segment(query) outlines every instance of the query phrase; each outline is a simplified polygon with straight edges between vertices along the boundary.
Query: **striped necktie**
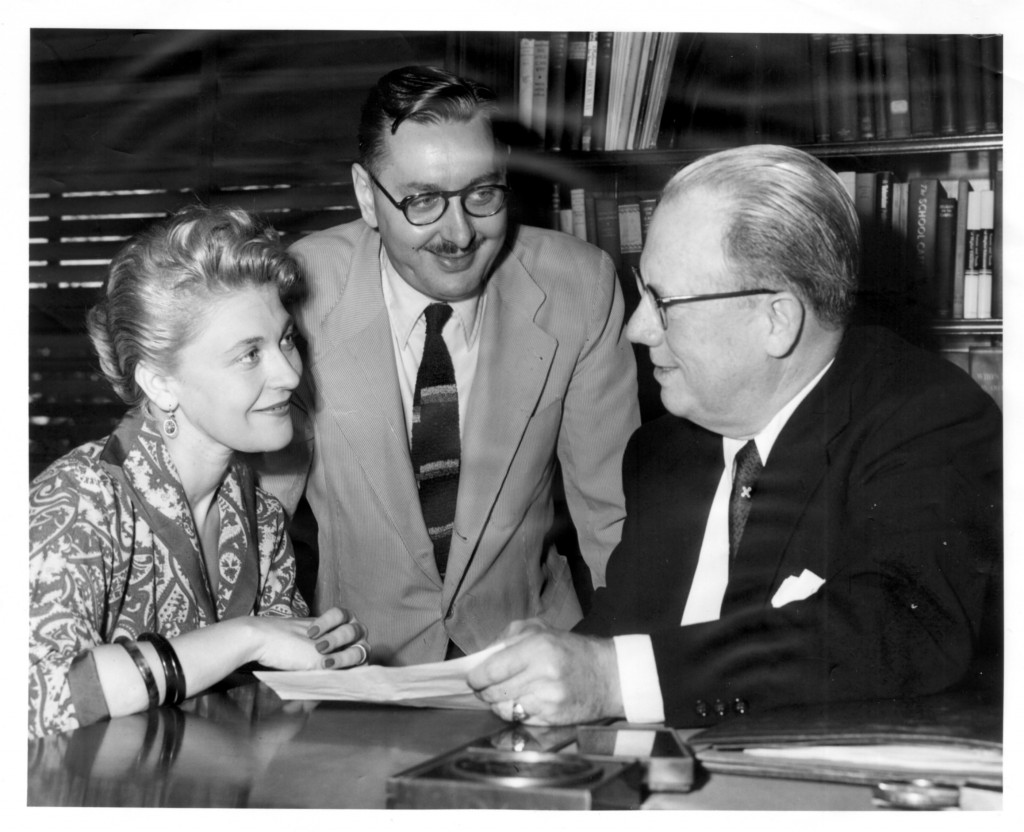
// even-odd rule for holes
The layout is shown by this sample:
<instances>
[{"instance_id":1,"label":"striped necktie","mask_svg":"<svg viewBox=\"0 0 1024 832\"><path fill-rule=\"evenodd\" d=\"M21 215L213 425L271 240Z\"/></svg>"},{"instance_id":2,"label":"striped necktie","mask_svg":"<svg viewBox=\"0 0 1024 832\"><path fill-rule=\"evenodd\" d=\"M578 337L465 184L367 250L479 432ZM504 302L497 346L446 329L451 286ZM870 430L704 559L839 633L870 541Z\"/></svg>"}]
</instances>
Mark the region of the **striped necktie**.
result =
<instances>
[{"instance_id":1,"label":"striped necktie","mask_svg":"<svg viewBox=\"0 0 1024 832\"><path fill-rule=\"evenodd\" d=\"M450 305L435 302L425 309L426 336L413 399L411 456L417 481L422 512L434 548L435 558L440 576L444 579L454 523L460 468L460 445L458 396L452 360L442 335L443 328L453 311Z\"/></svg>"}]
</instances>

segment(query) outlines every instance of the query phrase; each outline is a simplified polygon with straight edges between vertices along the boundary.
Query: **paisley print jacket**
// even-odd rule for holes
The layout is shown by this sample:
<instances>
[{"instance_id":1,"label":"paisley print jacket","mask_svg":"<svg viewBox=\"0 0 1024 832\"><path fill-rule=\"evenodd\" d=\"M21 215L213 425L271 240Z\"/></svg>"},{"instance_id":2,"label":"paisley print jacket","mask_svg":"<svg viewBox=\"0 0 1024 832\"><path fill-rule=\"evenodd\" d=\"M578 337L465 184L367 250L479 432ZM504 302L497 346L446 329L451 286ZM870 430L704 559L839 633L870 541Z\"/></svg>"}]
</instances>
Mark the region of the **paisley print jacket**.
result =
<instances>
[{"instance_id":1,"label":"paisley print jacket","mask_svg":"<svg viewBox=\"0 0 1024 832\"><path fill-rule=\"evenodd\" d=\"M309 611L295 584L295 561L280 502L255 486L251 471L243 462L233 462L216 496L221 519L217 590L214 598L185 494L159 431L139 411L131 411L105 441L87 443L58 460L32 482L29 503L30 549L29 733L33 736L79 727L68 683L68 671L75 657L93 646L153 630L170 638L221 620L245 615L306 616Z\"/></svg>"}]
</instances>

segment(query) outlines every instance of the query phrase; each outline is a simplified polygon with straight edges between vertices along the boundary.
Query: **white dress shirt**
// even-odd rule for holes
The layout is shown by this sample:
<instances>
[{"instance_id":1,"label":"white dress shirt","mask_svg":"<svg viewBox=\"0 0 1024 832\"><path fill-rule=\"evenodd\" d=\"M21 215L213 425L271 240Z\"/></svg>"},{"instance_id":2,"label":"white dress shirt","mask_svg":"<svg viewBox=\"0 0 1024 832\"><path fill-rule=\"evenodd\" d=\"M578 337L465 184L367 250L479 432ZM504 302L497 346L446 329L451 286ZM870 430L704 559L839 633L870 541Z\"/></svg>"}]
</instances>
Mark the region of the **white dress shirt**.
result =
<instances>
[{"instance_id":1,"label":"white dress shirt","mask_svg":"<svg viewBox=\"0 0 1024 832\"><path fill-rule=\"evenodd\" d=\"M722 436L724 467L708 516L697 567L681 620L681 626L716 620L720 617L721 606L728 582L729 557L728 528L728 506L734 472L734 463L737 452L751 437L755 441L762 463L766 465L774 443L792 414L832 365L832 360L784 406L756 436L736 439ZM664 707L650 636L641 634L614 637L622 698L626 719L631 722L664 722Z\"/></svg>"},{"instance_id":2,"label":"white dress shirt","mask_svg":"<svg viewBox=\"0 0 1024 832\"><path fill-rule=\"evenodd\" d=\"M413 401L417 375L422 357L426 331L424 312L427 306L436 301L410 286L395 270L382 246L381 257L382 290L390 321L395 358L408 435L411 445ZM477 297L449 303L454 312L441 333L450 353L454 369L458 394L460 438L465 424L468 403L478 363L481 325L486 304L485 295L482 291Z\"/></svg>"}]
</instances>

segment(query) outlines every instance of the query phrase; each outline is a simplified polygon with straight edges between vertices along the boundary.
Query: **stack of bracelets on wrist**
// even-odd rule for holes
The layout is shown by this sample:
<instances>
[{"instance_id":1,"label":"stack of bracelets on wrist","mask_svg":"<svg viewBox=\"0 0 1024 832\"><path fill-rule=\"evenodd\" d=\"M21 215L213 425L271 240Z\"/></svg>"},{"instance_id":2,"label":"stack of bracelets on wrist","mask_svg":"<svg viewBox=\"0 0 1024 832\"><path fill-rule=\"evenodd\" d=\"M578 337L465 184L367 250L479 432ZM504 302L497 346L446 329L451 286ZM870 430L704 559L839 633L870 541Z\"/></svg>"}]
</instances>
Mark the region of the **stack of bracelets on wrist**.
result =
<instances>
[{"instance_id":1,"label":"stack of bracelets on wrist","mask_svg":"<svg viewBox=\"0 0 1024 832\"><path fill-rule=\"evenodd\" d=\"M166 690L163 705L175 706L181 703L185 698L186 686L184 673L179 658L167 639L156 633L148 632L141 635L138 640L150 642L156 650L161 662L165 677Z\"/></svg>"},{"instance_id":2,"label":"stack of bracelets on wrist","mask_svg":"<svg viewBox=\"0 0 1024 832\"><path fill-rule=\"evenodd\" d=\"M132 659L140 673L145 685L149 702L149 708L156 708L159 704L159 691L152 670L138 646L126 637L122 636L114 641L122 646Z\"/></svg>"}]
</instances>

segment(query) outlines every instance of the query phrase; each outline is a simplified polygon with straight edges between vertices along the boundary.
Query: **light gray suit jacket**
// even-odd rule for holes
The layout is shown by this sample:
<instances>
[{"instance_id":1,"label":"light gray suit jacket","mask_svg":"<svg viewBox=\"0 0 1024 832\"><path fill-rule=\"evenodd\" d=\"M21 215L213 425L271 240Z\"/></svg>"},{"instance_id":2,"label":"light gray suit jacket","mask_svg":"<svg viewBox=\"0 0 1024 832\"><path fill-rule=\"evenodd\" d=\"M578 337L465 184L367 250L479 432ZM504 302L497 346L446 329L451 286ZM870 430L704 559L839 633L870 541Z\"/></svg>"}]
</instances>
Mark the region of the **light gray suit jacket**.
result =
<instances>
[{"instance_id":1,"label":"light gray suit jacket","mask_svg":"<svg viewBox=\"0 0 1024 832\"><path fill-rule=\"evenodd\" d=\"M623 335L623 301L611 261L604 252L569 235L527 227L513 231L487 283L479 362L463 431L462 462L454 533L444 582L440 579L419 504L379 267L380 236L359 220L309 235L293 247L308 280L309 296L296 313L299 327L309 346L300 406L311 418L290 450L265 463L263 482L293 512L303 489L319 525L319 566L314 607L318 612L335 604L351 610L368 627L373 661L392 665L443 660L449 638L467 654L488 645L511 620L538 615L556 626L571 627L582 616L566 560L551 545L556 454L562 468L567 502L596 586L603 585L605 562L620 538L624 512L620 466L626 441L639 423L634 356Z\"/></svg>"}]
</instances>

